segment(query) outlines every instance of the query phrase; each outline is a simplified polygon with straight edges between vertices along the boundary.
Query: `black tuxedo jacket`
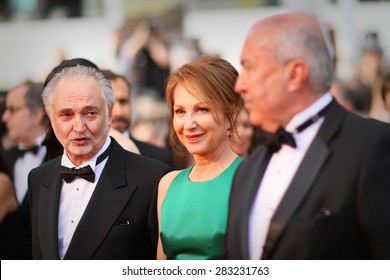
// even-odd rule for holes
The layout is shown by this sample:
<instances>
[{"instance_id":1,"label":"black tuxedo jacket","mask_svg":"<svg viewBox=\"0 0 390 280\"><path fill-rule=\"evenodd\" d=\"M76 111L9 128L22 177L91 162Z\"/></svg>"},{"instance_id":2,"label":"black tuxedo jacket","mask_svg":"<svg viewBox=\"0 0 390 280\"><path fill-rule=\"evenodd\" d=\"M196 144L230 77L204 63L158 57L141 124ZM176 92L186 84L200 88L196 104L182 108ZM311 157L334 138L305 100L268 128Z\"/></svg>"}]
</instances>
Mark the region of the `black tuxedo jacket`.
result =
<instances>
[{"instance_id":1,"label":"black tuxedo jacket","mask_svg":"<svg viewBox=\"0 0 390 280\"><path fill-rule=\"evenodd\" d=\"M325 120L307 152L293 179L272 218L262 256L263 259L390 259L390 129L388 124L366 119L345 111L334 101L326 114ZM248 219L265 167L266 148L262 145L248 157L237 170L233 180L229 204L228 221L223 258L228 259L249 259L248 246ZM287 161L285 169L290 167Z\"/></svg>"},{"instance_id":2,"label":"black tuxedo jacket","mask_svg":"<svg viewBox=\"0 0 390 280\"><path fill-rule=\"evenodd\" d=\"M126 151L112 138L113 145L107 162L100 177L93 194L76 229L64 259L155 259L158 232L156 205L156 191L160 178L171 169L162 163L152 159ZM62 180L59 170L61 157L57 157L30 172L29 179L29 189L31 202L33 259L59 259L58 238L58 222L59 204Z\"/></svg>"}]
</instances>

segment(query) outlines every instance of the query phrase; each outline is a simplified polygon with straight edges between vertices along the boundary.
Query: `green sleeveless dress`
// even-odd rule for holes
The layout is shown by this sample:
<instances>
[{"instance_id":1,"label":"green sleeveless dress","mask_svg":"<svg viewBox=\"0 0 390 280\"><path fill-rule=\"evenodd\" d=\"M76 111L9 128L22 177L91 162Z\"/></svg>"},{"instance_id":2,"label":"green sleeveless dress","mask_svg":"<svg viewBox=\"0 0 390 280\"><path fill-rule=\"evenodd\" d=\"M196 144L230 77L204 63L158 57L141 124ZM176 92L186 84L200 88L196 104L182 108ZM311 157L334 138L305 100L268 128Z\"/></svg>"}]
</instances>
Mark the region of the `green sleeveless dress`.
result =
<instances>
[{"instance_id":1,"label":"green sleeveless dress","mask_svg":"<svg viewBox=\"0 0 390 280\"><path fill-rule=\"evenodd\" d=\"M236 169L243 159L238 156L231 165L218 176L216 178L202 182L191 182L188 177L192 167L182 170L175 178L172 182L166 194L161 207L160 220L160 234L164 252L168 259L220 259L222 254L223 244L227 221L228 201L233 176Z\"/></svg>"}]
</instances>

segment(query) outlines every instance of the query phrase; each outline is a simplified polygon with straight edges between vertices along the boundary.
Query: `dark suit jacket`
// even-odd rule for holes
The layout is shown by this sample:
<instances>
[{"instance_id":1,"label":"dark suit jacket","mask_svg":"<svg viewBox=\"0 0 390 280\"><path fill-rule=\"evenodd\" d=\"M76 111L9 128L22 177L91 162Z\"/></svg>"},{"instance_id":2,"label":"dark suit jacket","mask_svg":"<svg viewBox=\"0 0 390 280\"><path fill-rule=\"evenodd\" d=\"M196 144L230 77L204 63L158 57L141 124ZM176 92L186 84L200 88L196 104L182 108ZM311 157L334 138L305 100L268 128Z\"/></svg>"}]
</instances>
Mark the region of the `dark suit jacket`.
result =
<instances>
[{"instance_id":1,"label":"dark suit jacket","mask_svg":"<svg viewBox=\"0 0 390 280\"><path fill-rule=\"evenodd\" d=\"M272 219L268 232L262 258L267 259L390 259L390 129L388 124L366 119L347 112L334 102L325 116L325 120L311 145ZM229 206L228 222L223 257L227 259L248 259L248 219L261 179L266 149L263 145L251 154L238 169L233 180Z\"/></svg>"},{"instance_id":2,"label":"dark suit jacket","mask_svg":"<svg viewBox=\"0 0 390 280\"><path fill-rule=\"evenodd\" d=\"M7 214L0 226L0 259L5 260L31 260L32 258L31 231L31 227L29 205L29 199L27 194L26 194L21 205L14 212Z\"/></svg>"},{"instance_id":3,"label":"dark suit jacket","mask_svg":"<svg viewBox=\"0 0 390 280\"><path fill-rule=\"evenodd\" d=\"M0 227L0 259L16 259L27 260L32 259L31 231L29 198L27 192L22 202L17 209L17 210L12 213L7 214ZM18 156L18 147L13 147L5 152L5 157L9 166L12 168L12 172Z\"/></svg>"},{"instance_id":4,"label":"dark suit jacket","mask_svg":"<svg viewBox=\"0 0 390 280\"><path fill-rule=\"evenodd\" d=\"M135 144L139 150L141 155L147 156L148 157L153 158L162 162L173 168L175 167L174 164L173 160L172 153L169 149L156 146L149 143L138 140L130 136L130 138Z\"/></svg>"},{"instance_id":5,"label":"dark suit jacket","mask_svg":"<svg viewBox=\"0 0 390 280\"><path fill-rule=\"evenodd\" d=\"M171 169L162 163L152 159L126 151L112 138L113 145L109 158L97 183L96 188L82 217L76 229L64 259L151 259L155 258L158 233L156 206L156 191L160 178ZM33 170L29 176L29 188L31 200L33 259L59 259L58 238L58 223L59 203L62 181L59 171L61 157L58 157Z\"/></svg>"}]
</instances>

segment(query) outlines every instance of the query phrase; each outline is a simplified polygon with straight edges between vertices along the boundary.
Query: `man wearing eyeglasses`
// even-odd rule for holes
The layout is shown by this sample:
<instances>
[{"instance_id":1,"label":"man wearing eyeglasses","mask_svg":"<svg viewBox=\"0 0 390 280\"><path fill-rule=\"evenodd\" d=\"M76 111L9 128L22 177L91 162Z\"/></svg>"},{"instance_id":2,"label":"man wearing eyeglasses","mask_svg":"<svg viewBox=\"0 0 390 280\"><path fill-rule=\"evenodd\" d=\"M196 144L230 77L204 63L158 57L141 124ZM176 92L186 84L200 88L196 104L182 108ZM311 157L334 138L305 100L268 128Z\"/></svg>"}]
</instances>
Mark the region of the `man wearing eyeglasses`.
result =
<instances>
[{"instance_id":1,"label":"man wearing eyeglasses","mask_svg":"<svg viewBox=\"0 0 390 280\"><path fill-rule=\"evenodd\" d=\"M31 238L29 204L27 193L27 177L29 172L34 168L42 164L46 154L46 147L41 145L45 137L48 121L44 111L43 102L41 96L43 88L43 84L30 82L26 82L9 91L6 97L6 108L1 120L5 122L10 138L15 142L16 146L6 151L5 155L9 165L13 173L13 182L19 207L17 211L8 215L2 225L2 239L0 249L2 259L31 259Z\"/></svg>"}]
</instances>

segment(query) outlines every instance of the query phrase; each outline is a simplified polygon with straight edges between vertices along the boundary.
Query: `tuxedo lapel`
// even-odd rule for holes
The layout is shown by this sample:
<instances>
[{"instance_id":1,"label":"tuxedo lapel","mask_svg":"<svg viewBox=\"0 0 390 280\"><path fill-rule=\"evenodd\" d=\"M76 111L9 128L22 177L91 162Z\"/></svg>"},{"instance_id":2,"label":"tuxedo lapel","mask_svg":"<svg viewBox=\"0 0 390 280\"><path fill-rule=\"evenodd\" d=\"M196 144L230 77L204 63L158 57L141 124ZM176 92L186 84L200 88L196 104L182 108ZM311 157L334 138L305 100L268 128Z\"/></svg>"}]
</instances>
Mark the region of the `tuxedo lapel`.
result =
<instances>
[{"instance_id":1,"label":"tuxedo lapel","mask_svg":"<svg viewBox=\"0 0 390 280\"><path fill-rule=\"evenodd\" d=\"M63 259L90 259L113 225L129 200L136 187L133 185L127 185L125 170L125 154L116 142L112 139L114 141L111 153L98 182L88 205L75 231L68 249Z\"/></svg>"},{"instance_id":2,"label":"tuxedo lapel","mask_svg":"<svg viewBox=\"0 0 390 280\"><path fill-rule=\"evenodd\" d=\"M262 258L266 259L270 258L272 251L275 247L290 219L293 214L299 206L304 200L308 192L313 186L313 182L320 172L325 162L330 155L328 143L337 133L339 127L345 113L336 102L333 102L326 115L326 118L317 135L314 139L307 152L292 181L272 218L268 232Z\"/></svg>"},{"instance_id":3,"label":"tuxedo lapel","mask_svg":"<svg viewBox=\"0 0 390 280\"><path fill-rule=\"evenodd\" d=\"M319 172L329 153L328 148L321 139L315 138L308 151L299 168L290 185L272 218L268 232L262 258L267 259L269 255L286 226L291 216L297 208L311 187L314 180Z\"/></svg>"},{"instance_id":4,"label":"tuxedo lapel","mask_svg":"<svg viewBox=\"0 0 390 280\"><path fill-rule=\"evenodd\" d=\"M61 190L62 179L59 173L60 158L58 158L57 162L53 164L53 170L48 170L48 174L57 174L51 179L43 183L40 187L40 196L41 200L38 206L38 215L39 219L38 224L38 228L39 240L42 240L41 244L42 252L44 259L59 259L58 238L58 217L59 205Z\"/></svg>"},{"instance_id":5,"label":"tuxedo lapel","mask_svg":"<svg viewBox=\"0 0 390 280\"><path fill-rule=\"evenodd\" d=\"M238 187L243 195L242 200L236 204L243 210L238 215L237 219L242 221L242 225L238 231L239 235L240 245L241 250L241 254L245 259L249 259L248 242L248 234L249 218L253 203L257 193L259 186L261 180L263 176L269 161L269 156L266 148L262 146L255 150L251 155L246 161L245 165L242 166L242 171L239 176L237 176L236 180L239 184L243 184ZM242 187L245 186L246 190L242 191Z\"/></svg>"}]
</instances>

